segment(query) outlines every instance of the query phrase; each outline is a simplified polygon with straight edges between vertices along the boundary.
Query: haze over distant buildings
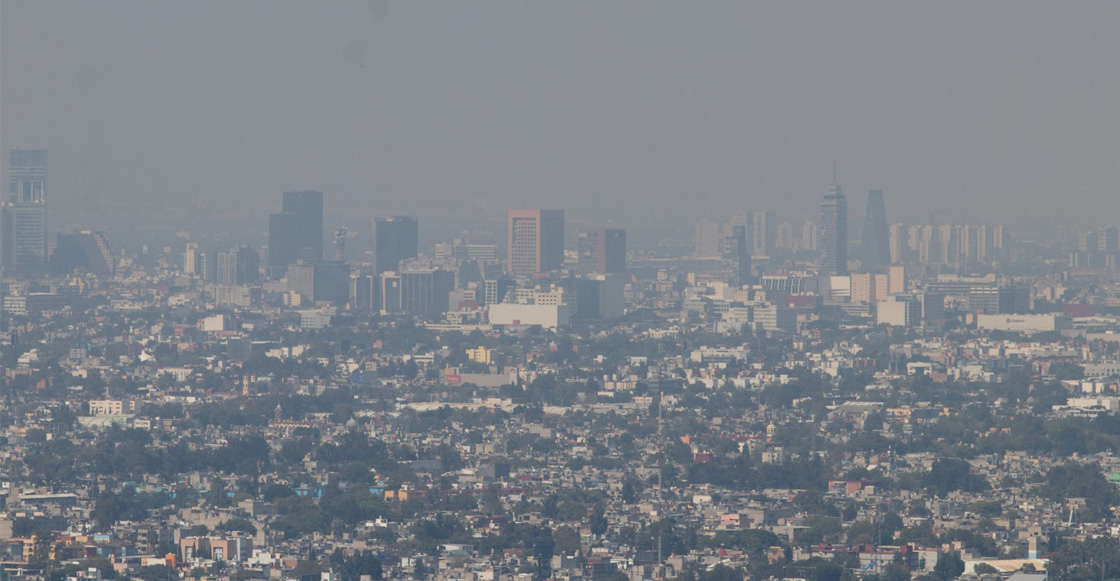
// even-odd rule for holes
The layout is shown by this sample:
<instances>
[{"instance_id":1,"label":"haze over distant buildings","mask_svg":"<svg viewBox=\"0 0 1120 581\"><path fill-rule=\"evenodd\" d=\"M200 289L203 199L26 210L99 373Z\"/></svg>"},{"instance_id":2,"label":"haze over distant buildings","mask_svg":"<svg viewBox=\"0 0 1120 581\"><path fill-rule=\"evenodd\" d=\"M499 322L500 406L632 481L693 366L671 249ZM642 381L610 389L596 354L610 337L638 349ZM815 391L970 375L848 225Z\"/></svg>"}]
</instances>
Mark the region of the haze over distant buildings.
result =
<instances>
[{"instance_id":1,"label":"haze over distant buildings","mask_svg":"<svg viewBox=\"0 0 1120 581\"><path fill-rule=\"evenodd\" d=\"M797 3L481 2L103 1L63 4L2 0L4 195L0 211L0 581L224 581L543 580L1075 581L1120 578L1120 285L1118 4L966 3Z\"/></svg>"},{"instance_id":2,"label":"haze over distant buildings","mask_svg":"<svg viewBox=\"0 0 1120 581\"><path fill-rule=\"evenodd\" d=\"M894 3L668 3L637 7L623 2L517 4L441 2L318 3L256 0L236 3L119 1L59 3L6 0L0 8L1 148L46 148L52 152L52 224L94 226L91 216L175 220L198 215L212 222L243 218L261 232L275 192L312 186L331 195L327 216L353 217L352 229L378 215L413 214L428 220L495 219L508 207L564 207L570 220L660 223L667 217L695 220L755 206L809 219L834 155L848 192L891 191L891 219L926 222L931 212L950 212L938 220L1030 223L1117 222L1120 136L1120 3L1061 3L1033 1Z\"/></svg>"}]
</instances>

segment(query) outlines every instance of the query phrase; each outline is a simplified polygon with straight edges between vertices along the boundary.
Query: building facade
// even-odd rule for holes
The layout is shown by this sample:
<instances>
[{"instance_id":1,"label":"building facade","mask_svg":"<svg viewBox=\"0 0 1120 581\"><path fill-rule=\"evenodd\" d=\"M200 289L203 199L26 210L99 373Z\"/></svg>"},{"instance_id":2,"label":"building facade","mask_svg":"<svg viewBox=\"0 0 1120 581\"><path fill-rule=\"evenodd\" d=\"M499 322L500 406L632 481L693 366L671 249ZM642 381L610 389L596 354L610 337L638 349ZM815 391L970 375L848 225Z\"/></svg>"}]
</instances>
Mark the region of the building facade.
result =
<instances>
[{"instance_id":1,"label":"building facade","mask_svg":"<svg viewBox=\"0 0 1120 581\"><path fill-rule=\"evenodd\" d=\"M393 271L398 270L400 261L417 257L419 253L419 233L418 218L410 216L377 217L374 222L375 244L375 266L377 274L387 271Z\"/></svg>"},{"instance_id":2,"label":"building facade","mask_svg":"<svg viewBox=\"0 0 1120 581\"><path fill-rule=\"evenodd\" d=\"M508 216L508 256L507 269L515 278L530 277L536 274L559 269L564 265L564 210L510 210Z\"/></svg>"},{"instance_id":3,"label":"building facade","mask_svg":"<svg viewBox=\"0 0 1120 581\"><path fill-rule=\"evenodd\" d=\"M861 241L861 259L865 267L874 267L887 265L891 263L891 237L886 216L884 196L882 190L870 190L868 195L867 203Z\"/></svg>"},{"instance_id":4,"label":"building facade","mask_svg":"<svg viewBox=\"0 0 1120 581\"><path fill-rule=\"evenodd\" d=\"M9 151L8 182L8 195L0 211L0 233L2 237L0 253L5 271L29 273L41 272L47 265L48 254L47 231L48 171L46 150L24 150L14 149Z\"/></svg>"},{"instance_id":5,"label":"building facade","mask_svg":"<svg viewBox=\"0 0 1120 581\"><path fill-rule=\"evenodd\" d=\"M626 231L621 229L582 229L577 232L578 254L578 263L580 270L584 272L607 273L621 273L626 271Z\"/></svg>"},{"instance_id":6,"label":"building facade","mask_svg":"<svg viewBox=\"0 0 1120 581\"><path fill-rule=\"evenodd\" d=\"M323 193L316 191L295 191L283 193L281 213L270 215L268 264L270 277L278 278L286 273L288 265L303 260L313 264L323 260Z\"/></svg>"},{"instance_id":7,"label":"building facade","mask_svg":"<svg viewBox=\"0 0 1120 581\"><path fill-rule=\"evenodd\" d=\"M846 275L848 271L847 259L848 227L847 202L839 183L834 182L825 196L821 205L821 220L819 228L819 239L821 251L821 259L820 270L822 275Z\"/></svg>"}]
</instances>

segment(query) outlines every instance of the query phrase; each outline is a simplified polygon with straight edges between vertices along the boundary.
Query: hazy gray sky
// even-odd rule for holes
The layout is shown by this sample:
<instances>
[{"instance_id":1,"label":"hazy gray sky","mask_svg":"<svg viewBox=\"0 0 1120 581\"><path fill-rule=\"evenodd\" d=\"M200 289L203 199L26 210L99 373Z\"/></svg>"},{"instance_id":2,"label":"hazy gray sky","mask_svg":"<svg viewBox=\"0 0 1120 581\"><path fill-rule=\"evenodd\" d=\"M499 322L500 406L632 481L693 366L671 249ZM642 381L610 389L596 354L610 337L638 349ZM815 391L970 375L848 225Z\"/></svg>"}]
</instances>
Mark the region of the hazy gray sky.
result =
<instances>
[{"instance_id":1,"label":"hazy gray sky","mask_svg":"<svg viewBox=\"0 0 1120 581\"><path fill-rule=\"evenodd\" d=\"M720 216L749 208L814 216L836 156L855 222L861 221L867 188L885 190L889 217L928 220L932 210L993 220L1120 221L1120 2L967 1L963 2L524 2L404 1L320 2L267 0L67 2L4 0L0 4L0 139L2 147L50 148L52 211L101 203L186 206L197 203L262 213L278 209L281 190L313 187L328 192L328 214L412 213L434 217L477 215L471 200L484 199L495 216L510 206L563 207L574 220L607 217L623 222Z\"/></svg>"}]
</instances>

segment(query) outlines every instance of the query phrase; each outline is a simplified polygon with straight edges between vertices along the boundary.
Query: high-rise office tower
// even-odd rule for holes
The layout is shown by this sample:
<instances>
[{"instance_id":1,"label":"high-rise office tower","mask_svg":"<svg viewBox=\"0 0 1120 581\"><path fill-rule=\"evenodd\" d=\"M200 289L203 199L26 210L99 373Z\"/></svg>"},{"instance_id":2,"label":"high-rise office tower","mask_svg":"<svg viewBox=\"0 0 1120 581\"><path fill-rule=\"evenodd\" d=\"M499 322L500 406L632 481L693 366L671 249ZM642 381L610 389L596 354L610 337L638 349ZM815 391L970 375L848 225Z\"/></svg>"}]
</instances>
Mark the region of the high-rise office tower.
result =
<instances>
[{"instance_id":1,"label":"high-rise office tower","mask_svg":"<svg viewBox=\"0 0 1120 581\"><path fill-rule=\"evenodd\" d=\"M186 243L184 252L183 271L184 274L191 275L196 274L199 268L199 252L197 243Z\"/></svg>"},{"instance_id":2,"label":"high-rise office tower","mask_svg":"<svg viewBox=\"0 0 1120 581\"><path fill-rule=\"evenodd\" d=\"M846 275L848 271L847 260L848 226L847 206L846 199L838 182L834 180L833 184L825 196L821 205L821 221L819 229L819 238L821 250L821 263L820 270L821 274L834 275Z\"/></svg>"},{"instance_id":3,"label":"high-rise office tower","mask_svg":"<svg viewBox=\"0 0 1120 581\"><path fill-rule=\"evenodd\" d=\"M751 246L747 251L756 256L773 256L776 245L776 214L771 211L751 213L751 225L750 240Z\"/></svg>"},{"instance_id":4,"label":"high-rise office tower","mask_svg":"<svg viewBox=\"0 0 1120 581\"><path fill-rule=\"evenodd\" d=\"M9 151L8 184L8 195L3 205L2 214L0 252L5 270L21 272L39 272L46 266L48 249L47 238L47 150L22 150L14 149Z\"/></svg>"},{"instance_id":5,"label":"high-rise office tower","mask_svg":"<svg viewBox=\"0 0 1120 581\"><path fill-rule=\"evenodd\" d=\"M217 254L216 277L216 283L220 285L252 285L259 282L259 255L253 248L246 246L232 248L227 252Z\"/></svg>"},{"instance_id":6,"label":"high-rise office tower","mask_svg":"<svg viewBox=\"0 0 1120 581\"><path fill-rule=\"evenodd\" d=\"M889 239L889 227L886 216L884 198L881 190L870 190L868 193L867 204L862 234L861 257L864 266L871 267L887 265L891 263L891 257Z\"/></svg>"},{"instance_id":7,"label":"high-rise office tower","mask_svg":"<svg viewBox=\"0 0 1120 581\"><path fill-rule=\"evenodd\" d=\"M348 230L345 226L337 226L334 230L334 236L333 240L334 252L333 260L338 261L345 261L345 247Z\"/></svg>"},{"instance_id":8,"label":"high-rise office tower","mask_svg":"<svg viewBox=\"0 0 1120 581\"><path fill-rule=\"evenodd\" d=\"M440 269L418 269L406 268L397 274L400 280L399 305L388 305L383 309L390 312L394 310L405 313L429 315L438 315L449 310L449 295L455 286L455 276L453 272Z\"/></svg>"},{"instance_id":9,"label":"high-rise office tower","mask_svg":"<svg viewBox=\"0 0 1120 581\"><path fill-rule=\"evenodd\" d=\"M778 224L776 229L775 244L775 249L796 250L798 247L798 240L794 234L794 228L793 224L787 221Z\"/></svg>"},{"instance_id":10,"label":"high-rise office tower","mask_svg":"<svg viewBox=\"0 0 1120 581\"><path fill-rule=\"evenodd\" d=\"M387 271L397 271L401 260L418 257L419 239L418 218L409 216L377 217L374 224L375 234L375 266L377 274Z\"/></svg>"},{"instance_id":11,"label":"high-rise office tower","mask_svg":"<svg viewBox=\"0 0 1120 581\"><path fill-rule=\"evenodd\" d=\"M83 271L100 275L110 275L114 273L115 261L107 240L100 232L87 231L72 233L58 233L54 247L49 259L49 269L51 274L60 276L75 271Z\"/></svg>"},{"instance_id":12,"label":"high-rise office tower","mask_svg":"<svg viewBox=\"0 0 1120 581\"><path fill-rule=\"evenodd\" d=\"M916 247L919 262L927 265L936 263L939 259L939 251L940 245L938 241L938 229L931 225L923 225L919 226L912 226L916 233L912 232L910 240L912 245Z\"/></svg>"},{"instance_id":13,"label":"high-rise office tower","mask_svg":"<svg viewBox=\"0 0 1120 581\"><path fill-rule=\"evenodd\" d=\"M315 301L328 302L338 306L343 306L348 302L350 294L350 287L351 267L343 260L328 260L314 265L313 283L314 287L313 297Z\"/></svg>"},{"instance_id":14,"label":"high-rise office tower","mask_svg":"<svg viewBox=\"0 0 1120 581\"><path fill-rule=\"evenodd\" d=\"M809 221L802 224L799 249L812 252L818 251L819 246L819 227L816 223Z\"/></svg>"},{"instance_id":15,"label":"high-rise office tower","mask_svg":"<svg viewBox=\"0 0 1120 581\"><path fill-rule=\"evenodd\" d=\"M291 264L287 267L285 275L289 291L297 293L301 296L301 304L314 303L316 299L316 265L302 260Z\"/></svg>"},{"instance_id":16,"label":"high-rise office tower","mask_svg":"<svg viewBox=\"0 0 1120 581\"><path fill-rule=\"evenodd\" d=\"M217 279L217 253L209 250L208 252L200 253L198 257L197 270L197 275L203 280L207 282L215 283Z\"/></svg>"},{"instance_id":17,"label":"high-rise office tower","mask_svg":"<svg viewBox=\"0 0 1120 581\"><path fill-rule=\"evenodd\" d=\"M350 278L350 297L349 297L351 308L360 311L372 311L379 310L379 290L378 288L379 278L375 275L352 270Z\"/></svg>"},{"instance_id":18,"label":"high-rise office tower","mask_svg":"<svg viewBox=\"0 0 1120 581\"><path fill-rule=\"evenodd\" d=\"M748 244L747 225L732 225L732 238L735 242L736 272L736 283L739 287L753 284L753 278L751 270L751 252Z\"/></svg>"},{"instance_id":19,"label":"high-rise office tower","mask_svg":"<svg viewBox=\"0 0 1120 581\"><path fill-rule=\"evenodd\" d=\"M216 283L220 285L235 285L237 256L235 252L221 252L217 254Z\"/></svg>"},{"instance_id":20,"label":"high-rise office tower","mask_svg":"<svg viewBox=\"0 0 1120 581\"><path fill-rule=\"evenodd\" d=\"M582 229L577 232L578 254L578 264L581 271L600 273L621 273L626 271L626 231L621 229Z\"/></svg>"},{"instance_id":21,"label":"high-rise office tower","mask_svg":"<svg viewBox=\"0 0 1120 581\"><path fill-rule=\"evenodd\" d=\"M905 228L905 225L900 223L890 224L888 231L890 260L892 264L897 264L903 262L908 250L908 232Z\"/></svg>"},{"instance_id":22,"label":"high-rise office tower","mask_svg":"<svg viewBox=\"0 0 1120 581\"><path fill-rule=\"evenodd\" d=\"M288 266L300 259L315 264L323 259L323 193L316 191L294 191L283 193L282 212L270 215L268 264L270 276L277 278L285 274Z\"/></svg>"},{"instance_id":23,"label":"high-rise office tower","mask_svg":"<svg viewBox=\"0 0 1120 581\"><path fill-rule=\"evenodd\" d=\"M721 254L721 245L722 239L721 224L711 220L702 220L696 223L694 231L694 257L699 258L718 258Z\"/></svg>"},{"instance_id":24,"label":"high-rise office tower","mask_svg":"<svg viewBox=\"0 0 1120 581\"><path fill-rule=\"evenodd\" d=\"M1098 235L1098 250L1103 253L1114 254L1120 252L1120 230L1114 225L1100 227Z\"/></svg>"},{"instance_id":25,"label":"high-rise office tower","mask_svg":"<svg viewBox=\"0 0 1120 581\"><path fill-rule=\"evenodd\" d=\"M954 264L958 262L958 238L954 236L954 226L950 224L943 224L936 226L936 237L939 259L941 264Z\"/></svg>"},{"instance_id":26,"label":"high-rise office tower","mask_svg":"<svg viewBox=\"0 0 1120 581\"><path fill-rule=\"evenodd\" d=\"M508 217L508 257L507 270L515 277L529 277L535 274L552 271L562 267L564 260L564 210L510 210Z\"/></svg>"}]
</instances>

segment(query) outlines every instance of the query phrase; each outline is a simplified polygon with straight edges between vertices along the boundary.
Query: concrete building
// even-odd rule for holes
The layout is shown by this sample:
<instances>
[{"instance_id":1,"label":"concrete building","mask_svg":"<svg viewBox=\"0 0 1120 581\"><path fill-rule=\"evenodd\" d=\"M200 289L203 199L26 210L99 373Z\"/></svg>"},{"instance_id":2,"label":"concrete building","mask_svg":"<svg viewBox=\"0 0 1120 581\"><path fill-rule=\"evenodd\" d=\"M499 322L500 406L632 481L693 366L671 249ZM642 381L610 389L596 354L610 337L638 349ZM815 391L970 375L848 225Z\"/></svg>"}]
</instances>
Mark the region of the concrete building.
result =
<instances>
[{"instance_id":1,"label":"concrete building","mask_svg":"<svg viewBox=\"0 0 1120 581\"><path fill-rule=\"evenodd\" d=\"M749 214L751 231L750 232L750 252L752 256L765 257L773 256L776 248L776 215L772 210L762 212L753 212Z\"/></svg>"},{"instance_id":2,"label":"concrete building","mask_svg":"<svg viewBox=\"0 0 1120 581\"><path fill-rule=\"evenodd\" d=\"M697 258L718 258L721 254L722 239L721 232L721 224L717 222L709 220L703 220L696 223L694 231L694 249L693 256Z\"/></svg>"},{"instance_id":3,"label":"concrete building","mask_svg":"<svg viewBox=\"0 0 1120 581\"><path fill-rule=\"evenodd\" d=\"M61 276L71 272L80 271L101 275L110 275L114 273L115 267L114 256L106 238L99 232L85 230L74 233L58 233L55 245L49 259L49 270L53 275Z\"/></svg>"},{"instance_id":4,"label":"concrete building","mask_svg":"<svg viewBox=\"0 0 1120 581\"><path fill-rule=\"evenodd\" d=\"M324 235L323 230L323 193L316 191L294 191L282 193L282 212L270 215L269 232L268 265L270 276L278 278L286 273L288 266L300 260L313 264L323 260Z\"/></svg>"},{"instance_id":5,"label":"concrete building","mask_svg":"<svg viewBox=\"0 0 1120 581\"><path fill-rule=\"evenodd\" d=\"M8 178L8 194L0 209L0 262L7 272L38 273L46 267L48 256L47 229L47 209L48 195L47 180L48 170L46 150L26 150L14 149L9 151Z\"/></svg>"},{"instance_id":6,"label":"concrete building","mask_svg":"<svg viewBox=\"0 0 1120 581\"><path fill-rule=\"evenodd\" d=\"M375 248L375 265L376 273L380 274L386 271L395 271L399 269L401 260L416 258L419 253L419 231L418 218L411 216L394 216L390 217L379 217L374 220Z\"/></svg>"},{"instance_id":7,"label":"concrete building","mask_svg":"<svg viewBox=\"0 0 1120 581\"><path fill-rule=\"evenodd\" d=\"M577 232L578 262L579 269L583 272L594 273L621 273L626 271L626 231L621 229L582 229Z\"/></svg>"},{"instance_id":8,"label":"concrete building","mask_svg":"<svg viewBox=\"0 0 1120 581\"><path fill-rule=\"evenodd\" d=\"M509 210L507 228L508 244L507 271L517 278L527 278L536 274L561 269L564 261L564 210Z\"/></svg>"},{"instance_id":9,"label":"concrete building","mask_svg":"<svg viewBox=\"0 0 1120 581\"><path fill-rule=\"evenodd\" d=\"M578 318L595 319L608 319L620 317L624 314L624 292L625 282L620 275L595 274L582 277L574 280L576 297L574 313Z\"/></svg>"},{"instance_id":10,"label":"concrete building","mask_svg":"<svg viewBox=\"0 0 1120 581\"><path fill-rule=\"evenodd\" d=\"M1048 313L1050 314L979 314L976 318L977 328L983 330L995 330L1028 333L1058 331L1072 328L1072 319L1065 315Z\"/></svg>"},{"instance_id":11,"label":"concrete building","mask_svg":"<svg viewBox=\"0 0 1120 581\"><path fill-rule=\"evenodd\" d=\"M490 325L507 326L517 325L532 326L538 326L549 329L566 326L569 322L569 306L562 304L551 305L537 304L500 303L487 306Z\"/></svg>"},{"instance_id":12,"label":"concrete building","mask_svg":"<svg viewBox=\"0 0 1120 581\"><path fill-rule=\"evenodd\" d=\"M906 327L914 325L920 319L921 307L914 298L900 295L896 295L877 302L875 311L876 323L889 326Z\"/></svg>"},{"instance_id":13,"label":"concrete building","mask_svg":"<svg viewBox=\"0 0 1120 581\"><path fill-rule=\"evenodd\" d=\"M890 239L889 228L886 216L884 197L882 190L870 190L868 194L866 211L862 234L861 254L860 258L866 268L891 264Z\"/></svg>"}]
</instances>

